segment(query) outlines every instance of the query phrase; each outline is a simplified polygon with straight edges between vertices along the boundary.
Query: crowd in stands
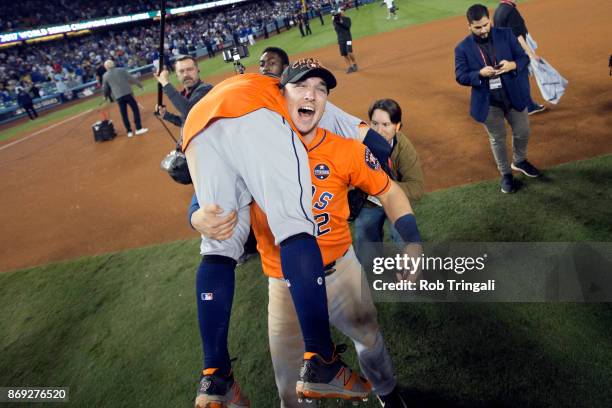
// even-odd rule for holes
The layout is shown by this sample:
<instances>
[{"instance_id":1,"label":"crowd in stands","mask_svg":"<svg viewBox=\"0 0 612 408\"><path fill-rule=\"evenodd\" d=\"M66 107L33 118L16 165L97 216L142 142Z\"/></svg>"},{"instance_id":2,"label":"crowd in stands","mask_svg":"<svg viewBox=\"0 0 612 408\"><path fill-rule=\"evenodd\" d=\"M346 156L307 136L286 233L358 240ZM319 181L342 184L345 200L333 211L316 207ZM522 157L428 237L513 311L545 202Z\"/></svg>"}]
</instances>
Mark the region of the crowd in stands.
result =
<instances>
[{"instance_id":1,"label":"crowd in stands","mask_svg":"<svg viewBox=\"0 0 612 408\"><path fill-rule=\"evenodd\" d=\"M112 57L118 66L134 68L149 64L158 59L159 28L157 22L149 21L128 28L100 31L78 37L65 37L65 39L0 49L0 108L15 104L16 89L23 87L35 97L60 91L63 100L71 97L69 90L82 84L96 80L105 59ZM210 11L168 19L166 27L166 46L167 60L176 55L189 53L199 49L206 49L211 57L226 44L249 41L254 42L254 34L265 26L279 20L281 28L289 28L301 3L294 0L272 0L251 2L217 11ZM95 3L109 3L109 10L125 13L153 7L158 1L144 0L129 2L129 6L121 6L121 2L113 0L99 0ZM33 1L24 1L20 7L32 7L39 5L44 14L57 16L61 14L56 10L47 9L51 2ZM93 1L79 1L80 13L93 13ZM196 1L167 1L168 7L202 2ZM68 6L68 2L61 0L59 7L63 9ZM313 2L319 6L327 0Z\"/></svg>"},{"instance_id":2,"label":"crowd in stands","mask_svg":"<svg viewBox=\"0 0 612 408\"><path fill-rule=\"evenodd\" d=\"M0 1L0 14L3 18L0 22L0 32L6 32L72 22L76 21L93 19L102 17L117 16L159 9L160 0L80 0L76 2L69 0L50 1L46 0L23 0L18 2ZM209 2L205 0L166 0L167 9Z\"/></svg>"}]
</instances>

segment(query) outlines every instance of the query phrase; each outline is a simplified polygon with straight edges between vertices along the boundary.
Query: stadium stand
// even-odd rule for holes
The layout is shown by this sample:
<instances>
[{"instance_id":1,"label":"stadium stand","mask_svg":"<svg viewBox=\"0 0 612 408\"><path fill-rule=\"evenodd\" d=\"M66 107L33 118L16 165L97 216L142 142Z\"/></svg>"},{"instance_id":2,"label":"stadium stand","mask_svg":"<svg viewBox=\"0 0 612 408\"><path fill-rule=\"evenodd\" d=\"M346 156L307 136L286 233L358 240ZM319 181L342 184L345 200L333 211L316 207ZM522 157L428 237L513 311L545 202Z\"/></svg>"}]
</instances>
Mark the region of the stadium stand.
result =
<instances>
[{"instance_id":1,"label":"stadium stand","mask_svg":"<svg viewBox=\"0 0 612 408\"><path fill-rule=\"evenodd\" d=\"M135 73L146 74L153 71L152 63L158 59L159 26L155 20L150 20L120 25L109 28L83 31L77 37L71 33L61 35L55 40L31 43L21 42L14 46L0 48L0 123L25 115L16 103L16 89L21 87L27 90L34 99L36 109L43 109L97 92L99 85L95 74L106 58L112 57L118 66L126 67ZM213 57L218 52L237 43L252 42L266 32L271 34L291 27L297 10L301 7L300 1L290 0L248 1L238 5L212 9L192 14L173 16L167 21L165 58L168 63L178 55L190 54L196 57L208 56ZM0 12L15 19L3 18L1 31L29 28L39 28L40 24L59 24L104 16L102 10L115 16L154 10L160 5L157 0L142 0L130 2L128 6L121 0L92 0L80 1L78 10L71 9L68 1L51 2L39 0L30 0L15 4L14 8L0 5ZM202 3L202 0L167 1L168 8ZM331 3L324 1L307 2L310 6L319 5L326 13L331 10Z\"/></svg>"}]
</instances>

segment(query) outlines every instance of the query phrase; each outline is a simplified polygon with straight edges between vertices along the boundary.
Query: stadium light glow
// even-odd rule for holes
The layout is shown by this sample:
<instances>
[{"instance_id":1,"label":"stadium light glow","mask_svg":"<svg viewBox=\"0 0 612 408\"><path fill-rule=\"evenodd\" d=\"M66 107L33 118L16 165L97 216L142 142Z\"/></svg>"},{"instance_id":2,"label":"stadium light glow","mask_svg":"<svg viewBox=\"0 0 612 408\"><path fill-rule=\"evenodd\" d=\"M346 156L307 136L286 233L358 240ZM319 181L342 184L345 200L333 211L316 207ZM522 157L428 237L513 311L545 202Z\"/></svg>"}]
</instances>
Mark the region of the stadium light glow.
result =
<instances>
[{"instance_id":1,"label":"stadium light glow","mask_svg":"<svg viewBox=\"0 0 612 408\"><path fill-rule=\"evenodd\" d=\"M136 14L114 17L102 18L80 22L43 27L14 32L0 33L0 46L9 43L24 41L78 31L106 27L138 21L151 20L159 18L160 14L159 10L155 10ZM204 3L188 6L168 9L166 13L172 15L193 13L212 8L234 4L242 3L249 0L221 0L212 2Z\"/></svg>"}]
</instances>

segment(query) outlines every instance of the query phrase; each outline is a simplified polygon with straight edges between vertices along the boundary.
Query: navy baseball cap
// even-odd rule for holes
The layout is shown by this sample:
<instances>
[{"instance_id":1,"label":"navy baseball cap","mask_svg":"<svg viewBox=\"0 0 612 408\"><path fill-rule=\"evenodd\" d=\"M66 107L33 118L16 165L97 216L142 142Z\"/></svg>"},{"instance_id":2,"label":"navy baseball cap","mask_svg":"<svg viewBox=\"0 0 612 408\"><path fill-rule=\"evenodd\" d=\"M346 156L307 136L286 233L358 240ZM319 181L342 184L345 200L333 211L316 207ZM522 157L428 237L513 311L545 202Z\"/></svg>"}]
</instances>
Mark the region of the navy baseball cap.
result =
<instances>
[{"instance_id":1,"label":"navy baseball cap","mask_svg":"<svg viewBox=\"0 0 612 408\"><path fill-rule=\"evenodd\" d=\"M303 59L300 59L289 65L283 72L281 76L280 83L281 87L283 87L288 83L295 83L313 77L319 77L323 79L326 84L328 91L336 87L337 83L335 76L327 69L321 65L318 59L312 58L307 58Z\"/></svg>"}]
</instances>

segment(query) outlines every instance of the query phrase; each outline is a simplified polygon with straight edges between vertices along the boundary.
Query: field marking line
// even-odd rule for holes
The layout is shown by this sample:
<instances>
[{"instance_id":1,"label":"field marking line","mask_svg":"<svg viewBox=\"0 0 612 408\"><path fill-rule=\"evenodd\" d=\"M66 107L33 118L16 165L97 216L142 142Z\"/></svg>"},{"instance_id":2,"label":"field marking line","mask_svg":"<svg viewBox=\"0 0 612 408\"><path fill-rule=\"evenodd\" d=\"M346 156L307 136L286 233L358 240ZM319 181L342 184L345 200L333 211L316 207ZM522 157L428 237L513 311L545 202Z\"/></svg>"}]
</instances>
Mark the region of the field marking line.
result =
<instances>
[{"instance_id":1,"label":"field marking line","mask_svg":"<svg viewBox=\"0 0 612 408\"><path fill-rule=\"evenodd\" d=\"M95 110L91 107L90 109L68 118L62 121L47 127L36 132L32 134L0 147L0 151L15 145L21 142L28 140L33 137L44 132L54 128L72 120L89 113Z\"/></svg>"}]
</instances>

